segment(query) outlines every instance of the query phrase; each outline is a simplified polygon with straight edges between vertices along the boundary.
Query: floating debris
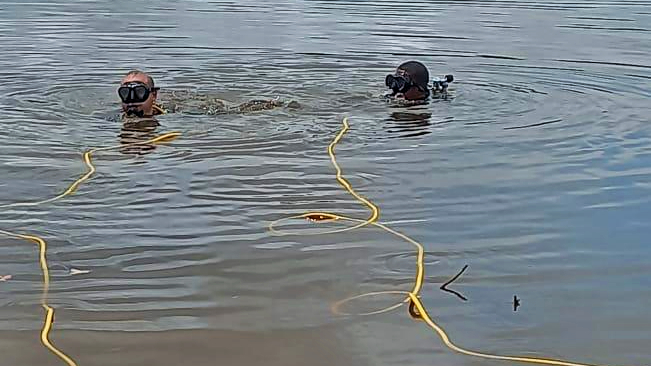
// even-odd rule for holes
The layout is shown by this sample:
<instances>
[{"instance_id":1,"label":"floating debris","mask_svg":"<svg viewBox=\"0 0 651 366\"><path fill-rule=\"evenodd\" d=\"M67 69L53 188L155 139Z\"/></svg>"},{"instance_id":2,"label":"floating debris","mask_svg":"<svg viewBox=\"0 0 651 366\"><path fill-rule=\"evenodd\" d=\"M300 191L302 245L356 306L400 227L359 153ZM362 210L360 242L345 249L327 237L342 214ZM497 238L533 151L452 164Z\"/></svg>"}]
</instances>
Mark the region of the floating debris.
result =
<instances>
[{"instance_id":1,"label":"floating debris","mask_svg":"<svg viewBox=\"0 0 651 366\"><path fill-rule=\"evenodd\" d=\"M448 289L447 286L453 282L461 276L465 271L468 267L468 265L465 265L458 274L457 274L452 278L442 285L440 287L441 290L451 293L455 295L464 301L467 301L467 298L458 292L454 290Z\"/></svg>"},{"instance_id":2,"label":"floating debris","mask_svg":"<svg viewBox=\"0 0 651 366\"><path fill-rule=\"evenodd\" d=\"M82 270L74 268L71 268L69 272L71 276L72 275L85 274L92 272L89 270Z\"/></svg>"},{"instance_id":3,"label":"floating debris","mask_svg":"<svg viewBox=\"0 0 651 366\"><path fill-rule=\"evenodd\" d=\"M513 301L513 310L516 311L517 311L518 307L521 306L520 299L515 295L514 294Z\"/></svg>"}]
</instances>

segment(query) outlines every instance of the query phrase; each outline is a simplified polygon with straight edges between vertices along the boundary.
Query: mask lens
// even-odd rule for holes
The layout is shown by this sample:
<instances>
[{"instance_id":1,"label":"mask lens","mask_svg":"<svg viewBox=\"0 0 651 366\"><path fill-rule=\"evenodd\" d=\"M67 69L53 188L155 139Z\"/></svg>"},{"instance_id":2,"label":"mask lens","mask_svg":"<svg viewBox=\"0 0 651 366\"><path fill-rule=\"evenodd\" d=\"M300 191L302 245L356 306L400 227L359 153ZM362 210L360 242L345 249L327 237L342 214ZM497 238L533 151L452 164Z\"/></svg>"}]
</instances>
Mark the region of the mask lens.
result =
<instances>
[{"instance_id":1,"label":"mask lens","mask_svg":"<svg viewBox=\"0 0 651 366\"><path fill-rule=\"evenodd\" d=\"M385 81L386 86L388 87L396 92L400 92L404 89L408 82L401 76L387 75Z\"/></svg>"},{"instance_id":2,"label":"mask lens","mask_svg":"<svg viewBox=\"0 0 651 366\"><path fill-rule=\"evenodd\" d=\"M405 87L407 84L407 79L406 81L403 77L399 77L395 79L396 81L396 89L402 91L404 91Z\"/></svg>"},{"instance_id":3,"label":"mask lens","mask_svg":"<svg viewBox=\"0 0 651 366\"><path fill-rule=\"evenodd\" d=\"M136 99L141 102L146 100L148 97L149 93L148 89L144 86L137 86L133 88L134 94L134 99Z\"/></svg>"},{"instance_id":4,"label":"mask lens","mask_svg":"<svg viewBox=\"0 0 651 366\"><path fill-rule=\"evenodd\" d=\"M393 82L394 77L391 75L387 75L385 79L385 83L387 87L392 88Z\"/></svg>"},{"instance_id":5,"label":"mask lens","mask_svg":"<svg viewBox=\"0 0 651 366\"><path fill-rule=\"evenodd\" d=\"M118 90L118 94L120 98L123 102L127 102L129 100L130 88L126 87L119 87Z\"/></svg>"}]
</instances>

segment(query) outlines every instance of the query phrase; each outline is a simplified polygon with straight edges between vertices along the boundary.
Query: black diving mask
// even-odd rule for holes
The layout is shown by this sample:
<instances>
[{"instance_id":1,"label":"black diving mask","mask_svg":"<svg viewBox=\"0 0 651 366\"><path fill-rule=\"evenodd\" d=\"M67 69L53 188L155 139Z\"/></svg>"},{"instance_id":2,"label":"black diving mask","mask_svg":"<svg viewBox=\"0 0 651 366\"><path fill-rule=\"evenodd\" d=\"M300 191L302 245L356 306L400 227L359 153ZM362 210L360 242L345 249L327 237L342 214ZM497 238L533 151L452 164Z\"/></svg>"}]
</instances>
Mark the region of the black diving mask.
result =
<instances>
[{"instance_id":1,"label":"black diving mask","mask_svg":"<svg viewBox=\"0 0 651 366\"><path fill-rule=\"evenodd\" d=\"M130 82L120 86L117 91L119 96L123 103L129 104L142 103L146 101L149 97L152 91L156 91L160 88L154 88L150 89L146 84L139 82Z\"/></svg>"},{"instance_id":2,"label":"black diving mask","mask_svg":"<svg viewBox=\"0 0 651 366\"><path fill-rule=\"evenodd\" d=\"M390 74L386 76L385 83L388 88L392 89L394 94L400 93L404 93L409 90L413 86L415 86L408 75L392 75Z\"/></svg>"},{"instance_id":3,"label":"black diving mask","mask_svg":"<svg viewBox=\"0 0 651 366\"><path fill-rule=\"evenodd\" d=\"M409 75L405 73L401 75L394 75L390 74L386 76L385 81L386 86L392 90L394 95L401 93L406 93L410 88L414 87L423 92L428 91L419 85L413 82Z\"/></svg>"}]
</instances>

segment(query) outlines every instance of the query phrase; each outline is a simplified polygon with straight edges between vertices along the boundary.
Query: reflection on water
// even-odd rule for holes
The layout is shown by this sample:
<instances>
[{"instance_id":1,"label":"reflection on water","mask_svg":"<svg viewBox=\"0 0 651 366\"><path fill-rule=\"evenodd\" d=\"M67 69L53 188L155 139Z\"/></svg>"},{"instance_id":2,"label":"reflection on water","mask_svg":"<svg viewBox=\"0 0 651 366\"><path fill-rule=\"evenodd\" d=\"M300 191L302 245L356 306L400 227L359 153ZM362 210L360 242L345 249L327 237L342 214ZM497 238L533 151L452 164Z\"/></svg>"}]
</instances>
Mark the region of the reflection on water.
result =
<instances>
[{"instance_id":1,"label":"reflection on water","mask_svg":"<svg viewBox=\"0 0 651 366\"><path fill-rule=\"evenodd\" d=\"M427 276L421 299L454 340L465 347L496 353L547 356L597 364L644 365L648 360L651 323L645 315L649 304L649 200L649 129L651 3L645 1L611 2L449 1L398 3L394 1L172 2L119 2L0 3L0 104L4 117L0 127L0 204L37 201L57 195L85 171L79 154L92 147L122 144L124 153L104 152L93 157L99 172L66 199L40 206L3 208L0 229L41 235L49 242L48 261L91 272L72 276L66 271L53 270L48 303L57 313L51 339L81 365L212 364L217 356L225 363L295 365L494 364L452 353L403 309L374 317L337 317L329 311L331 303L360 293L411 287L415 262L410 248L372 228L324 236L273 236L267 230L268 222L316 208L361 218L365 213L337 184L325 150L344 115L350 116L351 130L337 148L339 162L354 188L383 208L381 220L425 243ZM0 249L0 274L13 276L0 284L0 364L55 364L57 360L39 344L41 279L33 244L4 239ZM192 90L240 105L255 100L297 101L301 108L278 107L250 113L215 114L175 113L157 116L157 122L125 124L105 118L119 107L114 82L132 67L150 71L163 90ZM381 100L385 75L410 58L424 62L432 75L455 74L448 98L433 98L427 105L393 107ZM154 147L127 145L169 131L207 131ZM451 287L472 301L462 302L437 288L467 263L469 268ZM374 310L395 299L366 298L348 306ZM522 301L514 313L513 295Z\"/></svg>"},{"instance_id":2,"label":"reflection on water","mask_svg":"<svg viewBox=\"0 0 651 366\"><path fill-rule=\"evenodd\" d=\"M123 121L121 131L119 135L120 143L124 146L119 150L125 154L135 154L140 155L149 153L156 148L156 144L152 143L141 144L157 136L156 130L160 125L155 118L139 118L131 121Z\"/></svg>"},{"instance_id":3,"label":"reflection on water","mask_svg":"<svg viewBox=\"0 0 651 366\"><path fill-rule=\"evenodd\" d=\"M430 120L433 114L425 112L418 113L418 112L410 113L412 112L392 112L389 117L388 121L392 122L387 130L388 132L397 133L402 137L412 137L430 133L429 128L432 124Z\"/></svg>"}]
</instances>

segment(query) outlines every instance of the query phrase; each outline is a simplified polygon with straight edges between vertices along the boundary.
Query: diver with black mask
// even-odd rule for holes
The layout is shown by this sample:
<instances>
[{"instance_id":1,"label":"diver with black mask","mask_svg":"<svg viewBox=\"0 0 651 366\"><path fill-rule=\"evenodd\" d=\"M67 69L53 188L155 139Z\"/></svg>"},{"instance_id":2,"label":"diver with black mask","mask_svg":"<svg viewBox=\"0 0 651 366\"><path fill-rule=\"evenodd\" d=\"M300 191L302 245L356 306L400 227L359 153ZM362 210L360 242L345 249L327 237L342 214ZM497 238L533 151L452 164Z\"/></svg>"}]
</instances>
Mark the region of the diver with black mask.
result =
<instances>
[{"instance_id":1,"label":"diver with black mask","mask_svg":"<svg viewBox=\"0 0 651 366\"><path fill-rule=\"evenodd\" d=\"M442 94L447 93L448 84L453 81L453 75L447 75L442 79L433 81L433 85L430 93L429 80L429 73L425 65L417 61L408 61L398 66L394 74L387 75L385 79L385 84L392 92L385 96L395 100L401 100L411 104L418 104L426 102L432 93Z\"/></svg>"},{"instance_id":2,"label":"diver with black mask","mask_svg":"<svg viewBox=\"0 0 651 366\"><path fill-rule=\"evenodd\" d=\"M134 70L127 73L123 78L120 85L116 91L122 102L123 117L136 117L138 118L151 117L165 112L155 104L158 94L159 88L155 87L154 81L152 77L146 73L138 70Z\"/></svg>"},{"instance_id":3,"label":"diver with black mask","mask_svg":"<svg viewBox=\"0 0 651 366\"><path fill-rule=\"evenodd\" d=\"M119 135L120 141L124 146L120 151L126 154L135 154L140 155L149 153L155 149L155 144L133 144L136 143L141 143L155 137L156 130L159 124L155 116L165 114L164 109L160 107L157 103L160 88L155 86L153 78L148 74L139 70L131 70L123 77L117 90L117 94L121 101L121 107L122 113L118 116L112 115L109 120L122 122L121 130Z\"/></svg>"},{"instance_id":4,"label":"diver with black mask","mask_svg":"<svg viewBox=\"0 0 651 366\"><path fill-rule=\"evenodd\" d=\"M399 65L394 73L385 76L385 85L392 91L384 96L391 109L387 126L389 132L396 133L398 137L412 137L430 133L432 112L428 104L432 97L446 98L449 83L453 81L453 75L446 75L443 79L433 80L430 85L430 75L425 65L417 61L408 61Z\"/></svg>"}]
</instances>

